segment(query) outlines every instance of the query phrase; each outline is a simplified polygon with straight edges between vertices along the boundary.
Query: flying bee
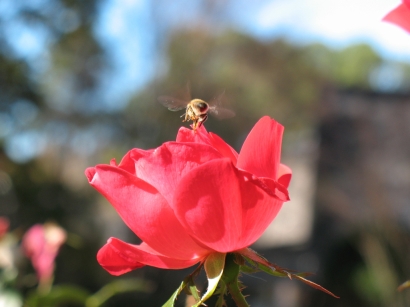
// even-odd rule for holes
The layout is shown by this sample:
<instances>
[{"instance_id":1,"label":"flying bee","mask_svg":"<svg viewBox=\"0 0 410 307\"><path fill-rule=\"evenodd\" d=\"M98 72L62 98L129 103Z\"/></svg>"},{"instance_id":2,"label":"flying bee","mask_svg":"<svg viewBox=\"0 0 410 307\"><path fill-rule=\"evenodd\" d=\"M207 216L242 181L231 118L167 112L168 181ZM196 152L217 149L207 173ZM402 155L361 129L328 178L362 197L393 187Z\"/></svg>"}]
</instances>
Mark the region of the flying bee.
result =
<instances>
[{"instance_id":1,"label":"flying bee","mask_svg":"<svg viewBox=\"0 0 410 307\"><path fill-rule=\"evenodd\" d=\"M179 99L169 96L162 96L158 97L158 101L170 110L173 111L177 111L181 110L185 108L186 110L184 114L180 117L184 117L183 122L189 121L193 122L192 126L194 131L199 128L208 118L208 113L209 113L219 119L232 117L236 114L234 112L228 109L223 108L219 106L221 99L225 92L223 92L208 103L204 100L198 99L187 100Z\"/></svg>"}]
</instances>

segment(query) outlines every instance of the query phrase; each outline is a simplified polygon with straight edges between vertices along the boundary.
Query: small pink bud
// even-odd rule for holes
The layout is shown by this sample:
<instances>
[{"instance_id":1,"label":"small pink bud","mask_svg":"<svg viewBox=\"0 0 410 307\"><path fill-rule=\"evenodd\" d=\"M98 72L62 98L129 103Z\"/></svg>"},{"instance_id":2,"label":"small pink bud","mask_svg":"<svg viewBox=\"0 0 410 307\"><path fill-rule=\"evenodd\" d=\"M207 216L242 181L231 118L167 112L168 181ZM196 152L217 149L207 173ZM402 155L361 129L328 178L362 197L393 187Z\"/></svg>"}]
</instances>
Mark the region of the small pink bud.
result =
<instances>
[{"instance_id":1,"label":"small pink bud","mask_svg":"<svg viewBox=\"0 0 410 307\"><path fill-rule=\"evenodd\" d=\"M26 233L23 238L22 246L26 255L31 261L34 268L35 269L40 283L41 283L51 280L54 270L54 260L58 253L60 246L66 241L66 232L60 227L52 223L47 223L43 225L37 224L31 227Z\"/></svg>"}]
</instances>

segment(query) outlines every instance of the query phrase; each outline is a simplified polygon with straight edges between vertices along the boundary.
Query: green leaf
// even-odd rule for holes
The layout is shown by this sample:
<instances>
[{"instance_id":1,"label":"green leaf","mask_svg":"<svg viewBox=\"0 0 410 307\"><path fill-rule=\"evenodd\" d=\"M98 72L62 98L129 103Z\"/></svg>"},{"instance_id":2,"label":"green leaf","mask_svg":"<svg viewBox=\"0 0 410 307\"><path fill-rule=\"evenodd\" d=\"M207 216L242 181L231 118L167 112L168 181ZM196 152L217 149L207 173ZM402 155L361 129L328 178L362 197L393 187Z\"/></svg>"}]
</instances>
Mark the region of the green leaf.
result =
<instances>
[{"instance_id":1,"label":"green leaf","mask_svg":"<svg viewBox=\"0 0 410 307\"><path fill-rule=\"evenodd\" d=\"M169 299L162 307L174 307L175 302L178 296L186 286L187 285L185 281L185 279L178 288L172 295Z\"/></svg>"},{"instance_id":2,"label":"green leaf","mask_svg":"<svg viewBox=\"0 0 410 307\"><path fill-rule=\"evenodd\" d=\"M24 306L35 307L56 307L63 303L65 304L69 303L76 304L83 307L85 303L90 294L89 292L82 288L77 286L71 285L61 285L59 286L55 286L51 288L50 292L46 294L42 294L37 292L32 292L28 297L25 302Z\"/></svg>"},{"instance_id":3,"label":"green leaf","mask_svg":"<svg viewBox=\"0 0 410 307\"><path fill-rule=\"evenodd\" d=\"M208 281L208 287L206 293L202 297L199 302L192 307L197 307L210 298L216 289L223 273L225 265L226 254L222 253L213 253L208 256L204 262L204 266L206 274Z\"/></svg>"},{"instance_id":4,"label":"green leaf","mask_svg":"<svg viewBox=\"0 0 410 307\"><path fill-rule=\"evenodd\" d=\"M87 307L98 307L104 304L107 300L116 295L127 292L139 291L144 292L151 292L153 288L152 284L148 282L141 279L121 279L112 282L102 287L99 291L92 295L87 298L85 305Z\"/></svg>"},{"instance_id":5,"label":"green leaf","mask_svg":"<svg viewBox=\"0 0 410 307\"><path fill-rule=\"evenodd\" d=\"M179 294L188 286L189 288L189 293L193 295L195 299L199 301L200 299L198 294L199 292L196 287L194 283L194 279L199 273L202 268L203 264L201 264L194 270L195 271L188 276L187 276L177 289L172 295L169 299L162 307L174 307L175 301L176 301Z\"/></svg>"}]
</instances>

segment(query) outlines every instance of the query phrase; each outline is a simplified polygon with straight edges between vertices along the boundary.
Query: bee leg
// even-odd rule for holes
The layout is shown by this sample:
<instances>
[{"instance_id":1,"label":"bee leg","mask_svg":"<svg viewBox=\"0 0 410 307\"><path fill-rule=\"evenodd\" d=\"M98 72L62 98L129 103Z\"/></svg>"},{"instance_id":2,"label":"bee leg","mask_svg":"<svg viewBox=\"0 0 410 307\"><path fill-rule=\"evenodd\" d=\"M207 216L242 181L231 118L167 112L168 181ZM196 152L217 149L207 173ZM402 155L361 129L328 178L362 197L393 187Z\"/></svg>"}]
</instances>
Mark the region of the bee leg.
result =
<instances>
[{"instance_id":1,"label":"bee leg","mask_svg":"<svg viewBox=\"0 0 410 307\"><path fill-rule=\"evenodd\" d=\"M199 116L197 122L197 128L201 127L204 122L208 119L208 115L207 114L203 114Z\"/></svg>"},{"instance_id":2,"label":"bee leg","mask_svg":"<svg viewBox=\"0 0 410 307\"><path fill-rule=\"evenodd\" d=\"M194 131L195 133L196 131L196 129L199 128L198 124L198 120L194 120L192 126L192 127Z\"/></svg>"},{"instance_id":3,"label":"bee leg","mask_svg":"<svg viewBox=\"0 0 410 307\"><path fill-rule=\"evenodd\" d=\"M196 118L192 116L192 115L187 112L185 116L185 120L183 121L195 121Z\"/></svg>"}]
</instances>

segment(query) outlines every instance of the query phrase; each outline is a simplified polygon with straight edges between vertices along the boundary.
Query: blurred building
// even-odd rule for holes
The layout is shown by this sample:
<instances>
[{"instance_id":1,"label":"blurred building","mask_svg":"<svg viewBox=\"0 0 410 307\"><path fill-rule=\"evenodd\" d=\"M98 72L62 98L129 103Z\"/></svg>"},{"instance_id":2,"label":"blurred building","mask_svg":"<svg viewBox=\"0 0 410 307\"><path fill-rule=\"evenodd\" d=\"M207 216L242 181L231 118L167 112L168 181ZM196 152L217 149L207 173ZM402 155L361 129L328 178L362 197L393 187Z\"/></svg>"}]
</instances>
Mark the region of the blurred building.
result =
<instances>
[{"instance_id":1,"label":"blurred building","mask_svg":"<svg viewBox=\"0 0 410 307\"><path fill-rule=\"evenodd\" d=\"M406 94L393 94L359 90L342 90L329 93L321 104L319 117L318 132L319 146L315 148L315 138L311 137L310 146L295 145L290 153L284 154L295 175L293 185L290 189L292 201L284 205L284 209L255 247L270 260L284 267L316 273L309 278L342 297L339 301L319 291L311 289L301 283L284 279L270 278L266 281L246 277L249 288L251 305L261 307L272 305L282 307L305 306L406 306L407 293L397 293L396 289L401 282L410 278L410 267L407 260L410 253L410 240L408 234L410 223L410 96ZM282 227L279 238L275 231L276 223ZM283 244L288 238L292 244Z\"/></svg>"},{"instance_id":2,"label":"blurred building","mask_svg":"<svg viewBox=\"0 0 410 307\"><path fill-rule=\"evenodd\" d=\"M321 143L320 150L320 160L318 166L318 192L317 199L319 207L330 214L337 216L339 221L335 227L338 231L345 232L354 227L368 225L373 225L375 221L389 221L407 229L410 225L410 122L410 96L402 94L384 94L380 93L350 90L340 92L324 102L321 115L320 134Z\"/></svg>"}]
</instances>

